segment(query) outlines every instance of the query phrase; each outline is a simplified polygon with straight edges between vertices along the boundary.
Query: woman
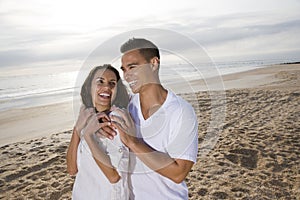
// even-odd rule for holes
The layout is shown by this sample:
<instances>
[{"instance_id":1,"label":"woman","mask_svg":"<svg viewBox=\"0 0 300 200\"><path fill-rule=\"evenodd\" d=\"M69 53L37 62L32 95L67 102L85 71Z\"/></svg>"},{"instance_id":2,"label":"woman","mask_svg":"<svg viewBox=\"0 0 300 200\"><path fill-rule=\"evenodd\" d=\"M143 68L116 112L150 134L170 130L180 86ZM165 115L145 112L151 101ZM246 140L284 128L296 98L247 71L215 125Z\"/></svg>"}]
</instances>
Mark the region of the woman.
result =
<instances>
[{"instance_id":1,"label":"woman","mask_svg":"<svg viewBox=\"0 0 300 200\"><path fill-rule=\"evenodd\" d=\"M96 137L96 133L100 131L104 128L108 129L108 125L111 125L108 113L113 105L120 107L126 108L129 100L127 91L120 78L119 72L115 68L110 65L104 65L93 68L86 79L81 89L81 96L83 104L80 110L79 116L73 130L71 141L67 153L67 169L70 175L76 175L75 181L72 194L72 199L128 199L128 195L127 174L129 158L129 150L122 143L117 133L113 140Z\"/></svg>"}]
</instances>

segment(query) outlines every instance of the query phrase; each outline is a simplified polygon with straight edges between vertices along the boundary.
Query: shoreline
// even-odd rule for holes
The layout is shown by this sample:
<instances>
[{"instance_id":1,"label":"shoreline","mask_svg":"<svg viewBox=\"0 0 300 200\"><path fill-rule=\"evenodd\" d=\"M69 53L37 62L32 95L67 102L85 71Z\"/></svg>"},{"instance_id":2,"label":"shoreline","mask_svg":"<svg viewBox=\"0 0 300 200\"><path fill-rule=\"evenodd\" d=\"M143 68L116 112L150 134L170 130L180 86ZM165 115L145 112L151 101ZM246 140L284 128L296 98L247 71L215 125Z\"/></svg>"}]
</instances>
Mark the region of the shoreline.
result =
<instances>
[{"instance_id":1,"label":"shoreline","mask_svg":"<svg viewBox=\"0 0 300 200\"><path fill-rule=\"evenodd\" d=\"M71 130L75 121L75 116L73 108L72 100L60 103L26 108L17 108L0 112L0 118L1 122L0 127L1 132L0 137L0 147L7 144L24 141L31 139L35 139L44 136L49 136L55 133ZM280 87L281 89L294 88L299 88L299 84L293 80L287 80L285 73L300 70L300 64L290 63L292 64L278 64L231 74L227 74L221 77L214 77L203 80L204 79L194 80L188 83L177 83L170 85L165 85L177 94L192 93L196 93L200 91L224 91L233 89L254 88L262 88L262 87L270 89ZM282 82L287 82L286 84Z\"/></svg>"},{"instance_id":2,"label":"shoreline","mask_svg":"<svg viewBox=\"0 0 300 200\"><path fill-rule=\"evenodd\" d=\"M190 83L183 86L180 84L176 84L172 87L179 93L187 92L210 91L223 91L227 90L236 89L264 87L268 87L270 88L275 87L279 87L284 88L286 85L281 84L281 81L286 81L284 76L281 72L290 73L288 72L296 71L300 69L300 64L290 63L292 64L280 64L272 65L240 72L232 73L221 76L217 76L204 79L196 80L191 81ZM297 87L297 85L288 83L289 87Z\"/></svg>"}]
</instances>

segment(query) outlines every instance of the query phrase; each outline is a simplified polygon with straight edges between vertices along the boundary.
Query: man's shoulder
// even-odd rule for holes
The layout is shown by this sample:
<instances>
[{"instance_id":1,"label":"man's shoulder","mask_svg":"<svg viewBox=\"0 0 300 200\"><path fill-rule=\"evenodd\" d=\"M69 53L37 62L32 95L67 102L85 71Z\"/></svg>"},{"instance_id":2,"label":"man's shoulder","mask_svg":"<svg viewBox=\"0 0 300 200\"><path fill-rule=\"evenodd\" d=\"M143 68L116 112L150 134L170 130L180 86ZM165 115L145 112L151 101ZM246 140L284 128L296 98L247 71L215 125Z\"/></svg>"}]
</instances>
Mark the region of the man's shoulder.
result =
<instances>
[{"instance_id":1,"label":"man's shoulder","mask_svg":"<svg viewBox=\"0 0 300 200\"><path fill-rule=\"evenodd\" d=\"M186 108L191 108L192 110L192 105L190 103L180 96L171 91L169 91L170 99L170 104L173 104L177 106L182 107L182 106Z\"/></svg>"}]
</instances>

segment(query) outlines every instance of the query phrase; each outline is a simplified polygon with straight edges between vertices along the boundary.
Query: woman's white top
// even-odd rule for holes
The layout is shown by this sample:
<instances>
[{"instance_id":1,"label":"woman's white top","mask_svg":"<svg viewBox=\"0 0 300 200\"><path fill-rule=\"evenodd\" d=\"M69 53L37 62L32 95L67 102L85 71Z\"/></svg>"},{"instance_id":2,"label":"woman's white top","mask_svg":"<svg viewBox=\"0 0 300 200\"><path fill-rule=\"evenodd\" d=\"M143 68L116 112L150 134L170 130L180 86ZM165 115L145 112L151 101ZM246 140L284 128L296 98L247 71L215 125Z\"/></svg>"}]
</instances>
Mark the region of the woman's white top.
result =
<instances>
[{"instance_id":1,"label":"woman's white top","mask_svg":"<svg viewBox=\"0 0 300 200\"><path fill-rule=\"evenodd\" d=\"M119 134L112 140L105 138L101 139L95 138L98 142L100 148L109 155L112 164L117 170L121 178L117 183L111 184L97 164L93 157L90 148L82 136L78 147L77 154L77 163L78 171L73 188L72 195L72 199L77 200L94 200L98 199L111 200L129 200L128 178L129 156L129 151L127 147L123 145L120 139Z\"/></svg>"}]
</instances>

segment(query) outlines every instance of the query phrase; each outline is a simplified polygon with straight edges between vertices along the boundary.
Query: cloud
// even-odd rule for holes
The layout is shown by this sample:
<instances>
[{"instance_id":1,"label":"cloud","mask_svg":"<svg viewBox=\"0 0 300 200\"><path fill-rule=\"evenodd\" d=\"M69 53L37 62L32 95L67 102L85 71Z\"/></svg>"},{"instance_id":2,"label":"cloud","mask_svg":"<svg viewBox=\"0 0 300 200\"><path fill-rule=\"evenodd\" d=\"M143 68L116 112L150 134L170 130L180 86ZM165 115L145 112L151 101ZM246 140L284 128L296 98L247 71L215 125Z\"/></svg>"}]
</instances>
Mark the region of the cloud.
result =
<instances>
[{"instance_id":1,"label":"cloud","mask_svg":"<svg viewBox=\"0 0 300 200\"><path fill-rule=\"evenodd\" d=\"M244 55L257 53L261 54L286 52L294 55L293 51L298 51L300 47L300 41L298 36L300 33L300 14L293 12L265 12L261 11L257 12L243 12L212 16L203 16L197 8L186 7L181 10L177 10L159 15L143 16L136 18L131 18L128 22L123 19L122 23L116 23L85 31L82 27L76 30L72 28L51 26L51 23L43 25L40 21L37 26L24 23L17 18L13 18L15 12L18 11L17 17L26 16L28 20L37 17L45 17L41 11L21 10L0 11L0 29L1 33L0 38L0 67L30 64L36 62L51 62L59 60L79 60L83 60L96 48L104 42L115 36L134 29L154 27L158 29L165 29L174 31L189 37L199 43L213 55L220 56ZM176 37L170 38L161 34L157 39L158 44L164 46L168 43L169 50L183 50L192 53L194 47ZM113 53L109 48L106 54Z\"/></svg>"},{"instance_id":2,"label":"cloud","mask_svg":"<svg viewBox=\"0 0 300 200\"><path fill-rule=\"evenodd\" d=\"M200 17L190 18L186 24L180 23L176 23L166 24L165 27L180 31L185 33L189 36L194 39L205 48L214 56L220 56L224 57L229 56L233 56L237 57L240 55L244 57L248 54L252 56L255 52L258 54L264 54L273 53L277 55L281 52L293 52L293 50L298 51L300 48L300 41L298 35L300 35L300 14L289 16L290 15L282 16L282 14L266 13L244 13L242 14L238 14L214 17L206 18ZM300 59L300 54L297 58Z\"/></svg>"}]
</instances>

